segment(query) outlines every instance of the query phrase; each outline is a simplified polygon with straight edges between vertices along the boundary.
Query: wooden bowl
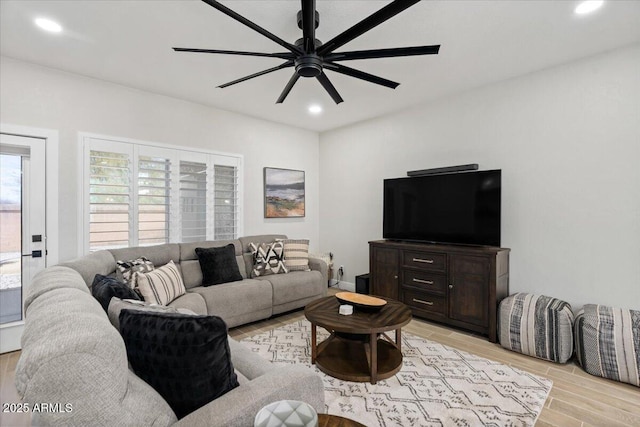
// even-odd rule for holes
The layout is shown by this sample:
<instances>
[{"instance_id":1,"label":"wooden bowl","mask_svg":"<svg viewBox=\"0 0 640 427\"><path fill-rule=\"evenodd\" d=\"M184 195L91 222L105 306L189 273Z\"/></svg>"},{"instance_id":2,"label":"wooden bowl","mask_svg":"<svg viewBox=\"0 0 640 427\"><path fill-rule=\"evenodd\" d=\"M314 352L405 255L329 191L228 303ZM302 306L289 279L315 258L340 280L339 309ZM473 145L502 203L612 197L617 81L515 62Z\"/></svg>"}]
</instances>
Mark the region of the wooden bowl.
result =
<instances>
[{"instance_id":1,"label":"wooden bowl","mask_svg":"<svg viewBox=\"0 0 640 427\"><path fill-rule=\"evenodd\" d=\"M371 312L375 312L380 310L388 303L385 300L378 298L366 295L350 292L340 292L335 295L340 303L345 304L351 305L363 311Z\"/></svg>"}]
</instances>

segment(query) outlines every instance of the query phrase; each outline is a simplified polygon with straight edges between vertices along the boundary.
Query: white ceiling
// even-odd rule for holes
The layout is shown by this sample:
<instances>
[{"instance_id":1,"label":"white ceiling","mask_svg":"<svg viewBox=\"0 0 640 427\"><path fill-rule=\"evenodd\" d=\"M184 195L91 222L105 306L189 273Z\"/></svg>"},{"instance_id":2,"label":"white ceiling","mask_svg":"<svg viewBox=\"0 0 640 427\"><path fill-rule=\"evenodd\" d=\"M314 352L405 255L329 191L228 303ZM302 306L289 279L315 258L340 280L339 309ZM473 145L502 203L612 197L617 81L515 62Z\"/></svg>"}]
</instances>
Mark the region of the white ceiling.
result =
<instances>
[{"instance_id":1,"label":"white ceiling","mask_svg":"<svg viewBox=\"0 0 640 427\"><path fill-rule=\"evenodd\" d=\"M315 79L300 79L284 103L276 106L275 101L293 72L291 67L223 89L215 86L279 64L279 59L175 52L170 47L183 47L270 52L283 52L283 48L198 0L169 1L91 0L45 1L0 0L0 53L6 56L116 83L316 131L324 131L400 110L423 102L570 61L640 41L640 1L608 0L600 11L588 16L577 16L572 12L578 1L423 1L342 47L340 51L441 44L440 55L352 61L343 64L402 83L394 90L328 71L327 74L346 102L336 106ZM296 0L277 1L255 0L251 1L223 1L225 5L291 43L302 36L295 20L301 4ZM389 1L331 1L317 0L321 23L315 34L322 41L327 41L385 5ZM46 33L32 25L36 16L56 19L65 29L58 36ZM311 116L306 109L312 102L324 106L323 114Z\"/></svg>"}]
</instances>

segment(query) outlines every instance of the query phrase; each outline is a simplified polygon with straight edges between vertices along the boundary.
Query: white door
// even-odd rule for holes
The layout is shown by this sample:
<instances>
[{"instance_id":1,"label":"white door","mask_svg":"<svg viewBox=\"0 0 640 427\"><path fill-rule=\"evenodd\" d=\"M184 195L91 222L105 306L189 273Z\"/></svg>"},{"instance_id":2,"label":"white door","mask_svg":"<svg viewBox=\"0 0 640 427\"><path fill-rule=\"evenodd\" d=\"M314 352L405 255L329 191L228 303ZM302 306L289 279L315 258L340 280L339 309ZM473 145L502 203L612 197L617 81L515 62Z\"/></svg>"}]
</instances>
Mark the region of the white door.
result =
<instances>
[{"instance_id":1,"label":"white door","mask_svg":"<svg viewBox=\"0 0 640 427\"><path fill-rule=\"evenodd\" d=\"M23 302L31 280L36 273L46 267L46 220L45 143L45 139L0 134L0 353L21 349L20 342L24 323Z\"/></svg>"}]
</instances>

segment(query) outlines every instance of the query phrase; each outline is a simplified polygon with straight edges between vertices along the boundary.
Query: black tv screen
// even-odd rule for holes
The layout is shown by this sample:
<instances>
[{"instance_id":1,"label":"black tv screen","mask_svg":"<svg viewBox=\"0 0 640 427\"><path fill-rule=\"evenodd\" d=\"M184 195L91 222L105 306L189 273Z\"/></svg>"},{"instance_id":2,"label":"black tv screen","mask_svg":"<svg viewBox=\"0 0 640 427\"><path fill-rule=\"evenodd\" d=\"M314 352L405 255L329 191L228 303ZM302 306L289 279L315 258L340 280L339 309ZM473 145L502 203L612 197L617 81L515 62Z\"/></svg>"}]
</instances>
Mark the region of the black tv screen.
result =
<instances>
[{"instance_id":1,"label":"black tv screen","mask_svg":"<svg viewBox=\"0 0 640 427\"><path fill-rule=\"evenodd\" d=\"M492 246L500 246L501 214L501 170L482 171L391 179L384 179L383 239Z\"/></svg>"}]
</instances>

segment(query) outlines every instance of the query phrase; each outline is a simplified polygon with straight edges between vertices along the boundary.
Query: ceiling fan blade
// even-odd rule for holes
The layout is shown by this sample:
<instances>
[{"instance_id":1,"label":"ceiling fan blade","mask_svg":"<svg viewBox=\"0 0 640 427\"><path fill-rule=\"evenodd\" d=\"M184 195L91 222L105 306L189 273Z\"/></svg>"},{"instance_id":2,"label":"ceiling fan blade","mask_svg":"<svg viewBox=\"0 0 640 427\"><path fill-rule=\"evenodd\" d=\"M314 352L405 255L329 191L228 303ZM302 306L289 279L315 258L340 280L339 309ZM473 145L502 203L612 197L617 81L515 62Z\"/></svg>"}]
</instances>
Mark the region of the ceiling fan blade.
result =
<instances>
[{"instance_id":1,"label":"ceiling fan blade","mask_svg":"<svg viewBox=\"0 0 640 427\"><path fill-rule=\"evenodd\" d=\"M336 49L351 41L357 37L377 26L401 12L419 2L421 0L396 0L389 4L335 37L323 45L317 51L319 56L323 56L334 51Z\"/></svg>"},{"instance_id":2,"label":"ceiling fan blade","mask_svg":"<svg viewBox=\"0 0 640 427\"><path fill-rule=\"evenodd\" d=\"M294 53L302 53L300 49L275 35L225 6L215 0L201 0L204 2L223 13L266 37L284 47L288 50Z\"/></svg>"},{"instance_id":3,"label":"ceiling fan blade","mask_svg":"<svg viewBox=\"0 0 640 427\"><path fill-rule=\"evenodd\" d=\"M276 102L278 104L283 103L285 99L299 78L299 76L296 71L294 73L289 81L283 90L281 94Z\"/></svg>"},{"instance_id":4,"label":"ceiling fan blade","mask_svg":"<svg viewBox=\"0 0 640 427\"><path fill-rule=\"evenodd\" d=\"M219 88L225 88L232 85L243 82L247 80L267 74L285 68L293 66L293 61L288 61L280 65L272 68L271 68L249 75L236 80L217 86Z\"/></svg>"},{"instance_id":5,"label":"ceiling fan blade","mask_svg":"<svg viewBox=\"0 0 640 427\"><path fill-rule=\"evenodd\" d=\"M395 89L399 84L399 83L383 78L358 70L339 64L325 62L323 66L327 69L346 75L360 79L376 84Z\"/></svg>"},{"instance_id":6,"label":"ceiling fan blade","mask_svg":"<svg viewBox=\"0 0 640 427\"><path fill-rule=\"evenodd\" d=\"M316 77L322 85L332 98L336 104L343 102L342 98L337 91L324 72Z\"/></svg>"},{"instance_id":7,"label":"ceiling fan blade","mask_svg":"<svg viewBox=\"0 0 640 427\"><path fill-rule=\"evenodd\" d=\"M186 48L182 48L174 47L173 50L177 52L184 52L207 53L221 54L240 55L246 56L269 57L285 59L292 59L296 56L293 54L288 52L282 53L268 53L254 52L238 51L222 50L208 49Z\"/></svg>"},{"instance_id":8,"label":"ceiling fan blade","mask_svg":"<svg viewBox=\"0 0 640 427\"><path fill-rule=\"evenodd\" d=\"M316 0L301 0L302 21L303 37L304 44L303 45L306 53L311 53L315 52L315 20Z\"/></svg>"},{"instance_id":9,"label":"ceiling fan blade","mask_svg":"<svg viewBox=\"0 0 640 427\"><path fill-rule=\"evenodd\" d=\"M410 56L423 55L438 54L441 45L432 45L430 46L405 47L401 48L377 49L367 50L333 53L328 55L323 58L327 61L341 61L348 60L369 59Z\"/></svg>"}]
</instances>

